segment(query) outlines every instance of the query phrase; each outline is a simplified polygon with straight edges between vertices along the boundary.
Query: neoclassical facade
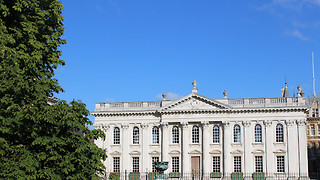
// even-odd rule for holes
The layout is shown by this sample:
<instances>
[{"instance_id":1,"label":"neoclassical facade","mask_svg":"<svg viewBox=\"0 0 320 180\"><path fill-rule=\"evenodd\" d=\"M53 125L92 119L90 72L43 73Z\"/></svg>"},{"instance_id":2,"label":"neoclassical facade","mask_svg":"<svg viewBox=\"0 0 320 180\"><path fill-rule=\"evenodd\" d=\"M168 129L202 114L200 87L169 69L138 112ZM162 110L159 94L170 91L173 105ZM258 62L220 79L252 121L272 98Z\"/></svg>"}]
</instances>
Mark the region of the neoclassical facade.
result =
<instances>
[{"instance_id":1,"label":"neoclassical facade","mask_svg":"<svg viewBox=\"0 0 320 180\"><path fill-rule=\"evenodd\" d=\"M94 127L104 130L106 134L106 140L98 139L96 145L106 150L108 157L105 163L107 172L154 172L153 161L169 161L169 167L166 172L172 177L181 177L187 173L201 174L219 178L230 174L241 177L250 174L250 176L256 173L264 177L284 176L303 177L308 176L306 121L307 106L303 97L262 98L232 99L227 98L227 91L224 92L225 97L221 99L211 99L198 94L195 81L194 80L192 93L177 100L166 100L164 93L162 101L140 102L97 103L95 110L92 114L96 117Z\"/></svg>"}]
</instances>

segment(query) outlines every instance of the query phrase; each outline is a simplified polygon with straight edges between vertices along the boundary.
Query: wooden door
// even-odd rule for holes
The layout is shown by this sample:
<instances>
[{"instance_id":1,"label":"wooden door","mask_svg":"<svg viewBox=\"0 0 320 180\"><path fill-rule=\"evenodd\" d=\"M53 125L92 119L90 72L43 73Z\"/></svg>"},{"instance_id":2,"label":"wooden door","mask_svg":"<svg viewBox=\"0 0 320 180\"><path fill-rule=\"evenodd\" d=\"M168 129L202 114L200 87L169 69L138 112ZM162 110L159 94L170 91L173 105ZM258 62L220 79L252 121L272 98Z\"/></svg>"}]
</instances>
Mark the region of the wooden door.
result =
<instances>
[{"instance_id":1,"label":"wooden door","mask_svg":"<svg viewBox=\"0 0 320 180\"><path fill-rule=\"evenodd\" d=\"M195 175L200 175L200 156L192 156L191 159L191 172Z\"/></svg>"}]
</instances>

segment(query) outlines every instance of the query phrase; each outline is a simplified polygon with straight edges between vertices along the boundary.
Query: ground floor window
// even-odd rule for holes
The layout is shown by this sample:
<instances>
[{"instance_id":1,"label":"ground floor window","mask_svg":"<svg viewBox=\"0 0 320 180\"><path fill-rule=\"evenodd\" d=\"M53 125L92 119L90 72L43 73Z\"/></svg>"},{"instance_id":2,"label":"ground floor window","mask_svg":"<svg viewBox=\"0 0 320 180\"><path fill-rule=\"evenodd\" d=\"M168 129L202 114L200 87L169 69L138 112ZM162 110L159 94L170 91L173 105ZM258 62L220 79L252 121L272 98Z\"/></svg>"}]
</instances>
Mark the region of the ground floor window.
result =
<instances>
[{"instance_id":1,"label":"ground floor window","mask_svg":"<svg viewBox=\"0 0 320 180\"><path fill-rule=\"evenodd\" d=\"M263 157L261 156L255 156L255 172L263 172Z\"/></svg>"},{"instance_id":2,"label":"ground floor window","mask_svg":"<svg viewBox=\"0 0 320 180\"><path fill-rule=\"evenodd\" d=\"M113 172L120 172L120 157L113 157Z\"/></svg>"},{"instance_id":3,"label":"ground floor window","mask_svg":"<svg viewBox=\"0 0 320 180\"><path fill-rule=\"evenodd\" d=\"M156 162L159 162L159 157L152 157L152 172L156 172L155 165Z\"/></svg>"},{"instance_id":4,"label":"ground floor window","mask_svg":"<svg viewBox=\"0 0 320 180\"><path fill-rule=\"evenodd\" d=\"M277 172L280 173L284 173L285 171L285 160L284 156L277 156Z\"/></svg>"},{"instance_id":5,"label":"ground floor window","mask_svg":"<svg viewBox=\"0 0 320 180\"><path fill-rule=\"evenodd\" d=\"M139 172L139 157L133 157L132 159L132 163L133 167L132 168L133 172Z\"/></svg>"},{"instance_id":6,"label":"ground floor window","mask_svg":"<svg viewBox=\"0 0 320 180\"><path fill-rule=\"evenodd\" d=\"M241 156L234 156L234 172L241 172Z\"/></svg>"},{"instance_id":7,"label":"ground floor window","mask_svg":"<svg viewBox=\"0 0 320 180\"><path fill-rule=\"evenodd\" d=\"M179 157L172 157L172 172L179 172Z\"/></svg>"},{"instance_id":8,"label":"ground floor window","mask_svg":"<svg viewBox=\"0 0 320 180\"><path fill-rule=\"evenodd\" d=\"M220 157L218 156L214 156L213 159L213 172L220 172Z\"/></svg>"}]
</instances>

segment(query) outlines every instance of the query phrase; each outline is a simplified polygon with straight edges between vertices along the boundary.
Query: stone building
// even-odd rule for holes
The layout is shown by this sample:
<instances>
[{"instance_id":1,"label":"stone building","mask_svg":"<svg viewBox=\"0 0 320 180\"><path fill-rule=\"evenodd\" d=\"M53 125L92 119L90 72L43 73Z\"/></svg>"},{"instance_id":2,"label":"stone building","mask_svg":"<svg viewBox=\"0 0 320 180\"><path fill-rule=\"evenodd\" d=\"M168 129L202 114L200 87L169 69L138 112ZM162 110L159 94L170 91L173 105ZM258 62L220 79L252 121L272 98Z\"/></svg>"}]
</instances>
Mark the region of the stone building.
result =
<instances>
[{"instance_id":1,"label":"stone building","mask_svg":"<svg viewBox=\"0 0 320 180\"><path fill-rule=\"evenodd\" d=\"M256 98L232 99L227 98L227 91L224 92L224 99L212 99L198 94L197 84L194 80L192 93L177 100L167 100L164 93L162 101L154 101L102 103L97 103L94 111L95 121L94 127L104 130L106 134L106 140L97 140L96 144L100 147L106 149L108 157L105 163L107 172L125 172L138 174L142 172L154 172L153 161L169 161L169 167L166 173L171 177L182 177L189 173L220 178L229 176L241 178L245 176L252 177L259 176L273 179L277 176L286 177L290 176L295 178L308 176L306 112L308 111L304 97Z\"/></svg>"}]
</instances>

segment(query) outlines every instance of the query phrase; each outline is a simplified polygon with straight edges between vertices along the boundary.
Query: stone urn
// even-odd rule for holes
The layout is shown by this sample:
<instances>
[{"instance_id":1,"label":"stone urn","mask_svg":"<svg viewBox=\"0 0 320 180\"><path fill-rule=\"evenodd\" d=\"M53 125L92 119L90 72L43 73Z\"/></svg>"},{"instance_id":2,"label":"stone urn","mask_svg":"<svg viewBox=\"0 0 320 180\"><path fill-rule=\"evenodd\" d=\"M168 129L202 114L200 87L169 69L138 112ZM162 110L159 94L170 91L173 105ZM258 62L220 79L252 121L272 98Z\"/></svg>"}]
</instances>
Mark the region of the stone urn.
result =
<instances>
[{"instance_id":1,"label":"stone urn","mask_svg":"<svg viewBox=\"0 0 320 180\"><path fill-rule=\"evenodd\" d=\"M155 179L158 180L167 180L168 178L168 176L164 174L164 171L168 169L168 162L156 162L155 165L155 169L160 173L156 175Z\"/></svg>"}]
</instances>

